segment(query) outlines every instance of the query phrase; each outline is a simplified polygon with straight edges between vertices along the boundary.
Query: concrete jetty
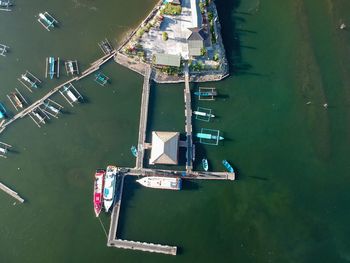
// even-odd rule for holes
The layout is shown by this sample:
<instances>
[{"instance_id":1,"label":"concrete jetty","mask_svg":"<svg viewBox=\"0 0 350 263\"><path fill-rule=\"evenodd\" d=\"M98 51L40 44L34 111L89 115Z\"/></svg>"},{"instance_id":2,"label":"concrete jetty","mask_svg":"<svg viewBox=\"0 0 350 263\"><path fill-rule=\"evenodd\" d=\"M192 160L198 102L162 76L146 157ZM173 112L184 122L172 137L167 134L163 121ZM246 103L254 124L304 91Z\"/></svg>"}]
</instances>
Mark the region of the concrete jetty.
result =
<instances>
[{"instance_id":1,"label":"concrete jetty","mask_svg":"<svg viewBox=\"0 0 350 263\"><path fill-rule=\"evenodd\" d=\"M2 183L0 181L0 189L4 191L4 192L8 194L17 200L22 203L24 202L24 199L23 198L19 196L19 194L8 187Z\"/></svg>"},{"instance_id":2,"label":"concrete jetty","mask_svg":"<svg viewBox=\"0 0 350 263\"><path fill-rule=\"evenodd\" d=\"M136 159L136 168L142 169L143 167L144 151L145 145L146 133L148 114L149 99L150 93L150 81L152 70L150 66L146 66L144 80L143 85L142 96L140 114L139 132L138 137L138 153Z\"/></svg>"},{"instance_id":3,"label":"concrete jetty","mask_svg":"<svg viewBox=\"0 0 350 263\"><path fill-rule=\"evenodd\" d=\"M116 201L112 211L109 231L107 243L107 247L113 247L127 249L137 250L149 252L160 253L172 255L176 255L177 247L150 243L143 242L137 241L122 240L117 238L117 234L118 224L121 206L122 197L124 181L124 175L120 175L119 179L120 181L119 187L117 188L117 192Z\"/></svg>"}]
</instances>

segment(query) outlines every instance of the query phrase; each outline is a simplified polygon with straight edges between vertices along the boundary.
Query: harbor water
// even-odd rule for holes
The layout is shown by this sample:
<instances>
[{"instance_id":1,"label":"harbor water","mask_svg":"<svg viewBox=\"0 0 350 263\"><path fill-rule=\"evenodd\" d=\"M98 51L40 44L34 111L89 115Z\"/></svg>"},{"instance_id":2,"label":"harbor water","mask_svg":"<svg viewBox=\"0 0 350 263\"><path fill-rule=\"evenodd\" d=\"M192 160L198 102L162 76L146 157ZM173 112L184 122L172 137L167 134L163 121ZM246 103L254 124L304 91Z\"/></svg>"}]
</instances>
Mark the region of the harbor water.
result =
<instances>
[{"instance_id":1,"label":"harbor water","mask_svg":"<svg viewBox=\"0 0 350 263\"><path fill-rule=\"evenodd\" d=\"M349 200L350 107L350 19L350 2L346 0L216 0L231 76L218 83L192 84L193 92L200 86L216 87L219 95L215 102L199 102L193 96L193 106L211 108L216 117L209 123L194 121L195 132L205 128L220 130L225 140L217 146L197 145L196 169L201 169L201 159L207 157L210 170L224 171L221 160L227 159L237 171L237 181L220 182L196 181L184 182L182 191L162 191L144 188L136 183L134 178L126 178L118 236L123 239L178 246L178 256L171 256L109 248L103 228L109 228L109 215L101 214L101 222L95 218L92 201L94 170L111 164L132 167L136 162L129 148L137 143L142 77L110 60L101 71L111 79L110 83L103 88L93 81L93 75L74 84L83 96L83 102L72 107L58 95L51 98L64 106L63 113L39 129L29 117L18 120L1 134L0 140L14 146L7 159L0 159L0 181L18 192L27 201L22 204L0 191L0 262L112 262L350 262ZM67 0L55 1L33 0L16 0L12 12L0 12L0 43L11 47L6 57L0 57L0 100L11 115L16 113L6 96L18 88L29 102L33 102L68 79L62 66L60 79L45 79L45 58L50 56L78 60L81 71L103 54L97 44L106 37L115 45L142 20L155 4L157 0ZM169 85L153 84L151 93L148 138L152 130L184 132L183 84ZM44 81L37 90L30 94L16 79L27 70ZM48 32L37 21L39 12L47 11L59 21L58 27ZM342 22L349 27L340 30Z\"/></svg>"}]
</instances>

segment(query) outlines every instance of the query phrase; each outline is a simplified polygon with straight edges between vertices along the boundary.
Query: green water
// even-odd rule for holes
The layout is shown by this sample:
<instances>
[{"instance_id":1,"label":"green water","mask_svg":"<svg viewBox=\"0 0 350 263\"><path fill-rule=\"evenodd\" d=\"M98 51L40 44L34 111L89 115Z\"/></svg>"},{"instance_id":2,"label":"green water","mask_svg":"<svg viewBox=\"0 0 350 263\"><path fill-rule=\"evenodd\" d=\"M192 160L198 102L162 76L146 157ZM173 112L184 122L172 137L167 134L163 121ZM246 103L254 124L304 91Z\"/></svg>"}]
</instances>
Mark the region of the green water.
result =
<instances>
[{"instance_id":1,"label":"green water","mask_svg":"<svg viewBox=\"0 0 350 263\"><path fill-rule=\"evenodd\" d=\"M72 108L58 96L53 98L63 104L66 114L39 129L29 118L18 121L1 135L1 140L14 145L14 151L7 160L0 160L0 181L14 188L28 201L24 205L13 204L15 200L0 192L0 262L271 262L350 262L349 200L348 184L349 179L350 63L350 30L339 30L340 23L344 22L349 26L350 3L346 0L241 0L216 0L232 75L222 82L205 84L217 87L221 96L216 102L193 104L211 108L218 117L211 123L195 123L195 128L216 128L224 132L225 142L219 146L198 146L198 159L206 155L213 170L222 170L221 160L225 158L231 161L238 170L238 182L186 182L182 192L170 192L141 188L129 177L126 182L119 233L120 238L180 246L176 257L108 248L103 230L92 209L92 186L94 169L112 163L131 167L134 163L129 146L136 144L142 81L140 76L112 62L103 67L103 71L113 82L105 89L95 84L90 77L77 84L86 102ZM12 47L6 58L0 57L0 100L14 113L5 95L17 87L32 102L68 77L53 81L44 79L45 57L52 55L67 59L79 59L81 70L101 55L97 42L106 37L114 41L119 40L144 17L157 1L85 0L67 1L17 0L14 13L0 13L0 42ZM184 131L183 102L182 85L153 85L149 123L150 129ZM41 89L30 95L15 79L27 69L44 80ZM59 28L47 33L36 20L36 15L46 9L60 21ZM108 228L109 216L101 215L102 222ZM328 110L323 107L323 103L328 103Z\"/></svg>"}]
</instances>

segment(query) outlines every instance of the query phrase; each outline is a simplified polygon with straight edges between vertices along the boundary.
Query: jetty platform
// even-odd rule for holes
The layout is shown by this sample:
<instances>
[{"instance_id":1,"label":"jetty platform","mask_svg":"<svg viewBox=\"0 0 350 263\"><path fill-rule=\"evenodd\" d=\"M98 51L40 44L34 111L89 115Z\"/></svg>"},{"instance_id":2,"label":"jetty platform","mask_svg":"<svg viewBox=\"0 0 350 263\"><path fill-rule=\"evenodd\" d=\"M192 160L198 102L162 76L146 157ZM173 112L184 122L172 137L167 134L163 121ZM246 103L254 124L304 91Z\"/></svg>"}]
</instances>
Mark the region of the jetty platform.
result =
<instances>
[{"instance_id":1,"label":"jetty platform","mask_svg":"<svg viewBox=\"0 0 350 263\"><path fill-rule=\"evenodd\" d=\"M24 199L21 197L20 197L18 193L8 187L2 183L0 181L0 190L1 190L8 194L14 198L18 201L22 203L24 202Z\"/></svg>"},{"instance_id":2,"label":"jetty platform","mask_svg":"<svg viewBox=\"0 0 350 263\"><path fill-rule=\"evenodd\" d=\"M145 68L145 73L142 92L141 106L140 113L140 121L139 125L138 142L138 151L136 159L136 168L142 169L143 167L144 153L145 146L146 132L147 127L148 111L149 104L150 88L150 81L152 70L152 69L148 64Z\"/></svg>"},{"instance_id":3,"label":"jetty platform","mask_svg":"<svg viewBox=\"0 0 350 263\"><path fill-rule=\"evenodd\" d=\"M185 111L185 125L187 150L186 151L186 169L187 173L191 173L193 168L193 158L194 160L193 152L194 146L193 148L192 131L192 115L191 100L191 96L189 82L189 70L187 62L184 69L185 77L185 87L184 91Z\"/></svg>"},{"instance_id":4,"label":"jetty platform","mask_svg":"<svg viewBox=\"0 0 350 263\"><path fill-rule=\"evenodd\" d=\"M107 247L113 247L127 249L137 250L149 252L160 253L172 255L176 255L177 247L157 244L137 241L133 241L125 240L117 238L117 231L120 212L122 197L123 190L124 186L124 175L119 175L120 184L117 190L117 194L115 203L112 211L109 231L107 243Z\"/></svg>"}]
</instances>

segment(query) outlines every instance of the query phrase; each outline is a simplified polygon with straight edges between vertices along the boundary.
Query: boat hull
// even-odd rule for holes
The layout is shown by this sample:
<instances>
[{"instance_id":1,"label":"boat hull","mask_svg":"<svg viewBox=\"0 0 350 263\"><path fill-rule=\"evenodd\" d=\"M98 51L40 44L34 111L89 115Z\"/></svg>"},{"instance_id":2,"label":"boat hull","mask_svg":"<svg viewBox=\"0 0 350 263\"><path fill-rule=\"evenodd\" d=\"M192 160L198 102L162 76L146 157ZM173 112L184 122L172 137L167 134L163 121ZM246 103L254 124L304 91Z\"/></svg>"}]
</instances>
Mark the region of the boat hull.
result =
<instances>
[{"instance_id":1,"label":"boat hull","mask_svg":"<svg viewBox=\"0 0 350 263\"><path fill-rule=\"evenodd\" d=\"M137 181L137 182L146 187L150 188L166 190L181 190L182 184L181 178L173 177L162 177L154 176L150 176L148 177L144 177L138 180Z\"/></svg>"},{"instance_id":2,"label":"boat hull","mask_svg":"<svg viewBox=\"0 0 350 263\"><path fill-rule=\"evenodd\" d=\"M94 206L94 210L96 217L98 217L102 209L103 199L103 188L104 182L105 170L99 169L100 170L96 170L95 175L94 187L93 202Z\"/></svg>"},{"instance_id":3,"label":"boat hull","mask_svg":"<svg viewBox=\"0 0 350 263\"><path fill-rule=\"evenodd\" d=\"M115 194L116 179L117 173L118 172L117 167L113 166L108 166L106 171L105 178L103 194L104 204L105 211L108 212L112 205L113 205Z\"/></svg>"}]
</instances>

